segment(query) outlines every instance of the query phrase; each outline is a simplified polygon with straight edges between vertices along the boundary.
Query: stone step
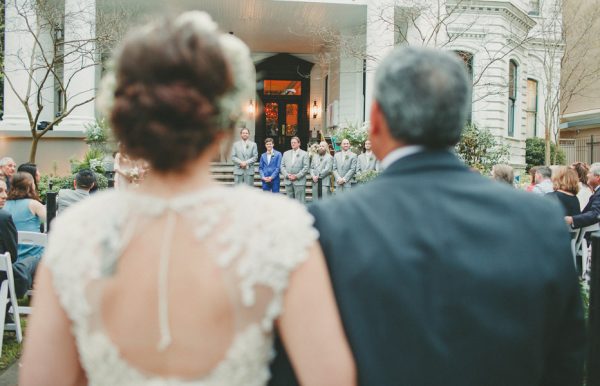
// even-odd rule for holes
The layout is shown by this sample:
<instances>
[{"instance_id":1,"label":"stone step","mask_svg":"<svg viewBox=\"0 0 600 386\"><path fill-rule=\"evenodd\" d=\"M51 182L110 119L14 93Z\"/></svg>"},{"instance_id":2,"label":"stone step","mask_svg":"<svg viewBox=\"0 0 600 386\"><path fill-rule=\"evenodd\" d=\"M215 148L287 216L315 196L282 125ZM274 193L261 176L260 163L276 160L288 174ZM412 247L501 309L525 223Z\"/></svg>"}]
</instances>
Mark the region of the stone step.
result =
<instances>
[{"instance_id":1,"label":"stone step","mask_svg":"<svg viewBox=\"0 0 600 386\"><path fill-rule=\"evenodd\" d=\"M212 178L221 185L228 186L234 186L233 163L212 162L210 166ZM312 180L307 180L306 193L306 202L312 201ZM258 171L258 168L255 168L254 183L254 187L261 188L262 185ZM285 194L285 188L282 184L280 191L283 194Z\"/></svg>"}]
</instances>

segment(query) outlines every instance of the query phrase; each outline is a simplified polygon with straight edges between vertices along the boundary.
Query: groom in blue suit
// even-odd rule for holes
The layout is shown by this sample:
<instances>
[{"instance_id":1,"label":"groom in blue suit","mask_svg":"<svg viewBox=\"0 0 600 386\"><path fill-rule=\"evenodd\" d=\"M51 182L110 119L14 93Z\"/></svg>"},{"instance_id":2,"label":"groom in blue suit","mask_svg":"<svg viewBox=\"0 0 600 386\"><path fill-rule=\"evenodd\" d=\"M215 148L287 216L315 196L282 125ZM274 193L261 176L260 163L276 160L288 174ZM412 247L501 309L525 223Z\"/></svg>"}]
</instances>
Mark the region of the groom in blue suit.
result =
<instances>
[{"instance_id":1,"label":"groom in blue suit","mask_svg":"<svg viewBox=\"0 0 600 386\"><path fill-rule=\"evenodd\" d=\"M265 191L270 191L277 194L280 190L280 177L279 177L282 154L274 149L273 138L265 138L265 144L267 151L261 155L259 166L259 171L262 184L262 189Z\"/></svg>"}]
</instances>

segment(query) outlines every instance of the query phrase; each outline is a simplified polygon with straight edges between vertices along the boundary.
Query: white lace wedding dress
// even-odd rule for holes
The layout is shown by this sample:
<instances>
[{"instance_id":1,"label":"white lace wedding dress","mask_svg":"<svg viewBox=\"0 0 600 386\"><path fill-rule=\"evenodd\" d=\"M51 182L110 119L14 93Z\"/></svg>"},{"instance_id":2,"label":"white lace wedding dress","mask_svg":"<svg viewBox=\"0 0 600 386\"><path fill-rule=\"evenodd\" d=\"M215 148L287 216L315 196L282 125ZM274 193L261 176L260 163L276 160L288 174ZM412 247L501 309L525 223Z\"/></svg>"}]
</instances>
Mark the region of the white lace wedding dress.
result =
<instances>
[{"instance_id":1,"label":"white lace wedding dress","mask_svg":"<svg viewBox=\"0 0 600 386\"><path fill-rule=\"evenodd\" d=\"M307 249L317 238L317 232L312 227L312 218L301 206L286 198L247 188L213 187L197 193L185 195L169 200L141 195L134 191L114 191L98 194L56 218L53 224L45 260L53 275L54 286L62 305L71 321L81 364L87 375L90 385L172 385L200 385L204 386L231 385L257 386L266 384L269 377L268 363L272 357L272 334L274 321L282 311L282 300L290 274L307 257ZM219 362L197 377L157 374L135 360L131 354L126 358L104 322L103 305L111 301L103 298L105 286L118 271L120 260L126 254L129 260L139 258L128 248L134 240L144 240L158 251L156 262L160 263L154 292L147 294L159 305L147 322L156 326L157 334L148 336L157 352L168 351L177 333L171 307L185 307L188 299L169 296L169 289L174 282L169 270L177 256L171 256L171 241L188 228L199 248L211 247L216 252L213 256L195 255L193 250L185 257L197 261L209 259L227 287L234 321L230 342ZM143 238L154 226L160 227L162 239L148 240ZM189 288L190 298L200 288ZM136 287L137 280L129 284ZM117 322L127 324L127 319Z\"/></svg>"}]
</instances>

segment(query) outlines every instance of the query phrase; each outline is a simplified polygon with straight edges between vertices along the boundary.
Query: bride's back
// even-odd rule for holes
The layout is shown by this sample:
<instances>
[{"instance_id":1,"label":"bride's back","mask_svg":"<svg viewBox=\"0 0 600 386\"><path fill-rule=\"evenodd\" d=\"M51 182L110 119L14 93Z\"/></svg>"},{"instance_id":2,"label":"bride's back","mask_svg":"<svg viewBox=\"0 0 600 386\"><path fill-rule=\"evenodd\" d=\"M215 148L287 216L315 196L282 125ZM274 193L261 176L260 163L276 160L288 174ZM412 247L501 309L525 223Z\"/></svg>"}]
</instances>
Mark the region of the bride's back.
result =
<instances>
[{"instance_id":1,"label":"bride's back","mask_svg":"<svg viewBox=\"0 0 600 386\"><path fill-rule=\"evenodd\" d=\"M153 23L129 35L117 56L114 100L110 109L110 124L125 152L134 159L146 160L152 169L138 189L100 193L63 212L54 221L48 247L36 281L38 288L24 356L21 385L72 385L84 384L120 386L163 385L231 385L264 386L269 378L268 362L272 357L273 326L276 319L304 384L349 384L354 376L351 356L342 331L311 216L299 205L279 195L266 194L250 188L228 188L217 186L210 176L209 165L242 113L242 103L254 91L254 67L247 47L232 35L219 33L209 16L200 12L187 12L173 20ZM282 314L283 297L289 282L290 290L285 294L286 315ZM61 354L49 359L46 353L58 350Z\"/></svg>"},{"instance_id":2,"label":"bride's back","mask_svg":"<svg viewBox=\"0 0 600 386\"><path fill-rule=\"evenodd\" d=\"M246 188L211 187L199 192L168 199L141 195L133 191L116 191L93 198L57 219L46 258L54 277L59 298L73 324L78 348L89 379L117 382L158 378L171 378L209 382L230 378L236 373L253 376L259 385L268 378L267 365L270 355L274 319L280 315L284 291L291 273L308 255L308 249L317 237L311 226L311 218L300 206L281 197L276 197ZM86 294L82 312L81 292ZM76 263L71 258L78 254Z\"/></svg>"}]
</instances>

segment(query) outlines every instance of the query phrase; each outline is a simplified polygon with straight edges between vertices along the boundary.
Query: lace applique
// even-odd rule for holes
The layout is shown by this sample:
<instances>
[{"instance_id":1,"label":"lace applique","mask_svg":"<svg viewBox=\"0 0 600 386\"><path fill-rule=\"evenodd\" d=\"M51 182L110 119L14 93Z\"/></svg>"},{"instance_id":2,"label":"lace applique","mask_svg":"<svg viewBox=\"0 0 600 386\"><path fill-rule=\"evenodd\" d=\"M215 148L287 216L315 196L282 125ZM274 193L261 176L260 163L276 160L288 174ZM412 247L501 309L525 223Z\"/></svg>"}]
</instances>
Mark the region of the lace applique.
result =
<instances>
[{"instance_id":1,"label":"lace applique","mask_svg":"<svg viewBox=\"0 0 600 386\"><path fill-rule=\"evenodd\" d=\"M312 227L313 218L298 204L285 198L246 188L214 188L199 193L168 200L145 196L126 191L114 191L98 194L58 217L54 223L44 262L53 272L53 283L62 305L71 320L82 362L91 385L195 385L210 386L240 384L255 386L264 385L269 378L268 363L272 355L272 335L273 321L281 314L283 297L291 272L306 259L308 247L317 240L318 234ZM267 302L258 314L251 313L253 319L244 323L244 328L236 333L224 359L203 380L187 381L154 377L137 371L121 358L117 349L102 331L92 329L90 324L91 306L84 296L87 284L94 280L111 275L119 257L131 238L130 231L145 217L160 216L169 211L173 211L193 225L193 233L200 241L209 237L218 243L219 255L214 259L221 268L233 272L241 309L255 309L259 288L267 288L271 291ZM224 220L226 224L218 236L211 232Z\"/></svg>"}]
</instances>

